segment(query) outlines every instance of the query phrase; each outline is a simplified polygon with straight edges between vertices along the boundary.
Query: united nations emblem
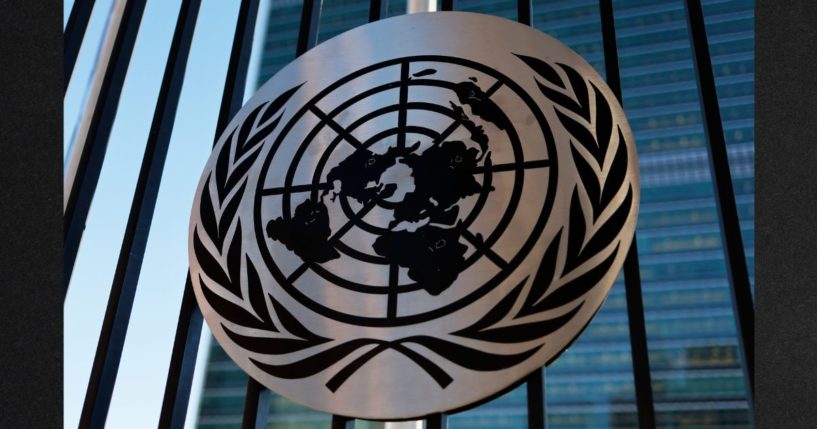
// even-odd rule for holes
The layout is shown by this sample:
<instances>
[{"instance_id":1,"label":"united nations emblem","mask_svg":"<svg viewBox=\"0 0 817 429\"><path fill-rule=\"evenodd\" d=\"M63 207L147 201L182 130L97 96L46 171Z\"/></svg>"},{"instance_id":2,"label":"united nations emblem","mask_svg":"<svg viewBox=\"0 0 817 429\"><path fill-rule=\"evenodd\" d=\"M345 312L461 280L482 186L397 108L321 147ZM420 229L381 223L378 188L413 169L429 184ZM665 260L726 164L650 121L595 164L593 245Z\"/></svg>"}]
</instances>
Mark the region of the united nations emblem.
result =
<instances>
[{"instance_id":1,"label":"united nations emblem","mask_svg":"<svg viewBox=\"0 0 817 429\"><path fill-rule=\"evenodd\" d=\"M257 381L294 400L331 413L370 419L405 419L463 407L509 388L530 372L552 361L577 337L598 310L617 276L633 237L639 190L635 146L623 110L598 74L573 51L548 36L526 26L495 17L465 13L434 13L397 17L357 28L322 44L288 65L259 90L226 128L206 166L197 191L190 228L190 266L197 300L215 337L232 359Z\"/></svg>"}]
</instances>

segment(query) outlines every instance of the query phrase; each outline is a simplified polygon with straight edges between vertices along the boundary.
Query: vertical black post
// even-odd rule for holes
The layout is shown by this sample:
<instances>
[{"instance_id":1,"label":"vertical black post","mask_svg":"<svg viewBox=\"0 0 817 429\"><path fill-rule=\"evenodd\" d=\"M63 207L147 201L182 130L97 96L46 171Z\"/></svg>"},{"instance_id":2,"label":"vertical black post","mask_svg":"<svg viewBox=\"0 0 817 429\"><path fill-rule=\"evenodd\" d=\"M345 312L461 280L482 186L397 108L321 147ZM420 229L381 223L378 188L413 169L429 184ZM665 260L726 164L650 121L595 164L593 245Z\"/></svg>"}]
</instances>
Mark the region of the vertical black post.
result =
<instances>
[{"instance_id":1,"label":"vertical black post","mask_svg":"<svg viewBox=\"0 0 817 429\"><path fill-rule=\"evenodd\" d=\"M447 429L447 415L440 413L436 413L428 416L425 420L425 429Z\"/></svg>"},{"instance_id":2,"label":"vertical black post","mask_svg":"<svg viewBox=\"0 0 817 429\"><path fill-rule=\"evenodd\" d=\"M99 92L98 101L93 113L77 166L76 171L64 212L64 286L67 291L91 202L97 185L112 126L116 113L124 81L145 6L145 0L128 0L124 8L120 24L112 48L108 65L105 71Z\"/></svg>"},{"instance_id":3,"label":"vertical black post","mask_svg":"<svg viewBox=\"0 0 817 429\"><path fill-rule=\"evenodd\" d=\"M333 415L331 423L331 429L354 429L355 425L355 419L341 416L337 415Z\"/></svg>"},{"instance_id":4,"label":"vertical black post","mask_svg":"<svg viewBox=\"0 0 817 429\"><path fill-rule=\"evenodd\" d=\"M215 140L217 140L235 114L239 111L243 103L247 75L250 59L259 4L259 0L241 0L232 47L230 60L226 76L224 93L217 122Z\"/></svg>"},{"instance_id":5,"label":"vertical black post","mask_svg":"<svg viewBox=\"0 0 817 429\"><path fill-rule=\"evenodd\" d=\"M159 428L183 428L196 361L202 326L202 316L195 299L189 272L188 271L178 322L163 401L159 424ZM242 105L246 82L246 78L257 16L259 0L242 0L239 9L233 42L213 145L215 144L230 120L238 111Z\"/></svg>"},{"instance_id":6,"label":"vertical black post","mask_svg":"<svg viewBox=\"0 0 817 429\"><path fill-rule=\"evenodd\" d=\"M737 328L739 346L745 378L750 412L754 411L754 308L736 204L719 106L706 33L704 18L700 0L685 0L690 40L698 85L700 105L708 147L711 174L714 185L722 239Z\"/></svg>"},{"instance_id":7,"label":"vertical black post","mask_svg":"<svg viewBox=\"0 0 817 429\"><path fill-rule=\"evenodd\" d=\"M518 7L517 22L527 25L532 25L532 7L531 0L518 0Z\"/></svg>"},{"instance_id":8,"label":"vertical black post","mask_svg":"<svg viewBox=\"0 0 817 429\"><path fill-rule=\"evenodd\" d=\"M318 29L322 0L304 0L303 5L296 51L296 57L302 55L317 44Z\"/></svg>"},{"instance_id":9,"label":"vertical black post","mask_svg":"<svg viewBox=\"0 0 817 429\"><path fill-rule=\"evenodd\" d=\"M545 368L541 368L531 373L526 379L527 401L527 409L528 429L545 429L547 426L546 413Z\"/></svg>"},{"instance_id":10,"label":"vertical black post","mask_svg":"<svg viewBox=\"0 0 817 429\"><path fill-rule=\"evenodd\" d=\"M376 21L380 19L386 18L387 12L388 0L370 0L369 17L368 21L372 22Z\"/></svg>"},{"instance_id":11,"label":"vertical black post","mask_svg":"<svg viewBox=\"0 0 817 429\"><path fill-rule=\"evenodd\" d=\"M267 427L266 421L269 410L270 391L259 383L254 378L250 377L248 382L245 400L242 424L242 429L263 429Z\"/></svg>"},{"instance_id":12,"label":"vertical black post","mask_svg":"<svg viewBox=\"0 0 817 429\"><path fill-rule=\"evenodd\" d=\"M624 274L634 380L639 424L639 428L655 428L655 417L644 310L636 238L634 233L633 241L625 259L623 270ZM611 0L599 0L604 51L606 78L608 84L619 101L623 106L613 8Z\"/></svg>"},{"instance_id":13,"label":"vertical black post","mask_svg":"<svg viewBox=\"0 0 817 429\"><path fill-rule=\"evenodd\" d=\"M527 419L529 429L544 429L547 427L546 402L545 379L547 370L543 367L532 372L526 379ZM518 0L517 7L517 19L519 23L532 26L532 7L531 0Z\"/></svg>"},{"instance_id":14,"label":"vertical black post","mask_svg":"<svg viewBox=\"0 0 817 429\"><path fill-rule=\"evenodd\" d=\"M104 427L117 374L141 267L173 126L200 3L200 0L184 0L181 6L174 34L140 171L116 269L80 420L79 427Z\"/></svg>"},{"instance_id":15,"label":"vertical black post","mask_svg":"<svg viewBox=\"0 0 817 429\"><path fill-rule=\"evenodd\" d=\"M442 0L441 5L441 11L453 11L454 9L454 0Z\"/></svg>"},{"instance_id":16,"label":"vertical black post","mask_svg":"<svg viewBox=\"0 0 817 429\"><path fill-rule=\"evenodd\" d=\"M188 273L181 305L171 357L158 427L165 428L182 429L186 418L202 328L203 318L194 296L191 280Z\"/></svg>"},{"instance_id":17,"label":"vertical black post","mask_svg":"<svg viewBox=\"0 0 817 429\"><path fill-rule=\"evenodd\" d=\"M75 0L70 13L64 32L64 90L67 90L69 81L73 71L84 36L86 32L95 1L96 0Z\"/></svg>"}]
</instances>

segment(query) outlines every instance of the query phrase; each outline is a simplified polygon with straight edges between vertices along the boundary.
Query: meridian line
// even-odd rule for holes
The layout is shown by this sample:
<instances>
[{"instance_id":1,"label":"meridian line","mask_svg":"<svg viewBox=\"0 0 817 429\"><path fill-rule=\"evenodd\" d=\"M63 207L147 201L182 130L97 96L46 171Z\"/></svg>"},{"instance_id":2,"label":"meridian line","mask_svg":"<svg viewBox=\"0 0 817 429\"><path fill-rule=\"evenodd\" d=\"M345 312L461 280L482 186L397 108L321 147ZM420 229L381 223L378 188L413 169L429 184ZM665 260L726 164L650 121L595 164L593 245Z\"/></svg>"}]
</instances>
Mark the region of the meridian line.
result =
<instances>
[{"instance_id":1,"label":"meridian line","mask_svg":"<svg viewBox=\"0 0 817 429\"><path fill-rule=\"evenodd\" d=\"M468 229L464 229L461 234L468 241L479 251L483 252L490 260L496 264L499 268L504 269L508 266L508 262L503 259L502 257L497 254L491 249L486 247L484 242L481 237L474 236Z\"/></svg>"},{"instance_id":2,"label":"meridian line","mask_svg":"<svg viewBox=\"0 0 817 429\"><path fill-rule=\"evenodd\" d=\"M286 193L293 193L310 191L315 190L323 190L332 189L332 184L325 182L314 184L295 185L263 189L260 194L264 196L278 195Z\"/></svg>"},{"instance_id":3,"label":"meridian line","mask_svg":"<svg viewBox=\"0 0 817 429\"><path fill-rule=\"evenodd\" d=\"M389 285L387 307L387 318L396 318L397 312L397 306L398 290L397 292L398 282L399 268L396 263L392 262L389 267Z\"/></svg>"},{"instance_id":4,"label":"meridian line","mask_svg":"<svg viewBox=\"0 0 817 429\"><path fill-rule=\"evenodd\" d=\"M357 149L361 149L363 147L362 143L347 130L315 105L310 105L309 110L325 122L346 141Z\"/></svg>"},{"instance_id":5,"label":"meridian line","mask_svg":"<svg viewBox=\"0 0 817 429\"><path fill-rule=\"evenodd\" d=\"M503 84L500 80L497 80L486 92L485 90L485 94L487 97L491 97Z\"/></svg>"},{"instance_id":6,"label":"meridian line","mask_svg":"<svg viewBox=\"0 0 817 429\"><path fill-rule=\"evenodd\" d=\"M352 218L348 221L333 235L330 238L327 242L327 244L332 244L340 239L342 235L349 231L354 224L354 221L360 219L368 213L376 204L375 200L373 199L365 204L364 207L354 215L354 220ZM307 268L314 264L314 262L308 262L304 261L287 279L288 283L292 284L305 272Z\"/></svg>"},{"instance_id":7,"label":"meridian line","mask_svg":"<svg viewBox=\"0 0 817 429\"><path fill-rule=\"evenodd\" d=\"M497 164L489 167L483 166L479 166L471 170L473 174L480 174L486 171L497 172L539 168L550 167L550 161L546 159L544 160L527 161L520 163Z\"/></svg>"},{"instance_id":8,"label":"meridian line","mask_svg":"<svg viewBox=\"0 0 817 429\"><path fill-rule=\"evenodd\" d=\"M409 68L409 63L404 61L401 65L400 90L399 101L398 124L398 129L397 148L404 148L406 144L406 132L408 92Z\"/></svg>"},{"instance_id":9,"label":"meridian line","mask_svg":"<svg viewBox=\"0 0 817 429\"><path fill-rule=\"evenodd\" d=\"M461 120L456 118L449 127L440 134L438 138L434 139L432 145L436 146L443 142L447 138L461 125Z\"/></svg>"}]
</instances>

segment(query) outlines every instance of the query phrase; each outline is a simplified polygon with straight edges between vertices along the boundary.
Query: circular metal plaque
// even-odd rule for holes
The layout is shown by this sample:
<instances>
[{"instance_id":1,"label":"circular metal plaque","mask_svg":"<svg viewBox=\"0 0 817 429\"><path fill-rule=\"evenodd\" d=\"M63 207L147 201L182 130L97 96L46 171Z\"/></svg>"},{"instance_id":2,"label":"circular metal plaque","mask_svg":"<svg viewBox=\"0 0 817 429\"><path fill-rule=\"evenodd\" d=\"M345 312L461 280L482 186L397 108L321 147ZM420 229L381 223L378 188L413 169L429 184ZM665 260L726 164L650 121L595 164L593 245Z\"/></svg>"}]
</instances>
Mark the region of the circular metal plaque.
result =
<instances>
[{"instance_id":1,"label":"circular metal plaque","mask_svg":"<svg viewBox=\"0 0 817 429\"><path fill-rule=\"evenodd\" d=\"M598 310L618 274L633 237L639 196L636 154L632 135L620 105L599 75L572 50L541 32L508 20L470 13L446 12L400 16L359 27L319 45L284 68L254 95L226 128L204 170L195 199L190 228L190 270L197 299L212 332L229 356L253 378L290 399L330 413L370 419L404 419L460 408L500 393L557 356L577 337Z\"/></svg>"}]
</instances>

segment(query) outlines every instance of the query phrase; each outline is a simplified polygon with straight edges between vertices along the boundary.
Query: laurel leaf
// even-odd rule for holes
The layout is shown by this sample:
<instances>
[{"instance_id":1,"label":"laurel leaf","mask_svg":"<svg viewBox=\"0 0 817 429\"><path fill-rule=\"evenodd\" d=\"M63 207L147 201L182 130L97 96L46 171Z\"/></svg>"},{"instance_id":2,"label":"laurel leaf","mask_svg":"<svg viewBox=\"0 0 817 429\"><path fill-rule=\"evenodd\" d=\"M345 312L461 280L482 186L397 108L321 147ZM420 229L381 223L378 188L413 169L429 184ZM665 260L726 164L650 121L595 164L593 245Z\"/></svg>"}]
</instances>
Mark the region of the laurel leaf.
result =
<instances>
[{"instance_id":1,"label":"laurel leaf","mask_svg":"<svg viewBox=\"0 0 817 429\"><path fill-rule=\"evenodd\" d=\"M598 176L587 161L575 147L572 143L571 146L571 151L577 171L591 204L595 219L595 214L599 213L600 192L601 194Z\"/></svg>"},{"instance_id":2,"label":"laurel leaf","mask_svg":"<svg viewBox=\"0 0 817 429\"><path fill-rule=\"evenodd\" d=\"M581 263L600 252L616 239L617 234L620 232L630 212L632 205L633 195L631 186L629 188L626 197L613 213L589 240L587 244L581 252L579 259Z\"/></svg>"},{"instance_id":3,"label":"laurel leaf","mask_svg":"<svg viewBox=\"0 0 817 429\"><path fill-rule=\"evenodd\" d=\"M273 329L277 331L272 320L266 305L265 295L259 275L254 265L248 255L246 258L247 276L247 280L249 300L256 314L267 324L271 325Z\"/></svg>"},{"instance_id":4,"label":"laurel leaf","mask_svg":"<svg viewBox=\"0 0 817 429\"><path fill-rule=\"evenodd\" d=\"M274 114L278 112L281 108L291 97L304 83L298 85L283 93L270 103L265 111L261 117L260 123L266 123Z\"/></svg>"},{"instance_id":5,"label":"laurel leaf","mask_svg":"<svg viewBox=\"0 0 817 429\"><path fill-rule=\"evenodd\" d=\"M402 339L401 342L406 343L410 342L419 344L433 352L462 367L477 371L497 371L511 367L520 363L527 359L540 349L542 345L536 346L526 351L520 353L507 355L490 353L451 342L438 338L427 336L416 336Z\"/></svg>"},{"instance_id":6,"label":"laurel leaf","mask_svg":"<svg viewBox=\"0 0 817 429\"><path fill-rule=\"evenodd\" d=\"M368 345L380 343L380 340L366 339L356 339L338 345L297 361L288 364L278 365L267 364L250 358L250 361L257 367L263 371L278 378L291 379L296 379L308 377L324 370L360 348Z\"/></svg>"},{"instance_id":7,"label":"laurel leaf","mask_svg":"<svg viewBox=\"0 0 817 429\"><path fill-rule=\"evenodd\" d=\"M515 287L496 305L492 309L476 322L468 327L452 333L451 334L470 338L480 339L480 331L494 325L500 321L509 313L528 278L528 276Z\"/></svg>"},{"instance_id":8,"label":"laurel leaf","mask_svg":"<svg viewBox=\"0 0 817 429\"><path fill-rule=\"evenodd\" d=\"M237 211L246 183L244 182L232 198L223 205L222 213L220 217L218 229L218 234L222 243L226 235L228 230ZM220 244L218 248L222 248Z\"/></svg>"},{"instance_id":9,"label":"laurel leaf","mask_svg":"<svg viewBox=\"0 0 817 429\"><path fill-rule=\"evenodd\" d=\"M528 294L522 307L516 317L521 317L536 313L534 309L534 304L543 297L553 282L561 239L562 229L560 229L555 236L549 245L544 254Z\"/></svg>"},{"instance_id":10,"label":"laurel leaf","mask_svg":"<svg viewBox=\"0 0 817 429\"><path fill-rule=\"evenodd\" d=\"M255 125L255 121L262 109L270 103L264 103L257 107L248 115L240 126L233 162L235 162L245 154L246 150L246 144L249 135Z\"/></svg>"},{"instance_id":11,"label":"laurel leaf","mask_svg":"<svg viewBox=\"0 0 817 429\"><path fill-rule=\"evenodd\" d=\"M229 167L230 151L235 133L234 129L225 141L224 146L218 156L215 171L215 179L218 197L220 202L224 199L225 189Z\"/></svg>"},{"instance_id":12,"label":"laurel leaf","mask_svg":"<svg viewBox=\"0 0 817 429\"><path fill-rule=\"evenodd\" d=\"M596 139L599 149L595 154L599 165L603 166L606 154L612 135L612 128L613 124L612 113L609 105L599 89L591 83L595 95L596 115Z\"/></svg>"},{"instance_id":13,"label":"laurel leaf","mask_svg":"<svg viewBox=\"0 0 817 429\"><path fill-rule=\"evenodd\" d=\"M581 107L576 113L580 114L582 118L589 122L590 118L589 100L588 95L587 85L581 74L571 67L561 63L556 63L565 71L576 98L576 103Z\"/></svg>"},{"instance_id":14,"label":"laurel leaf","mask_svg":"<svg viewBox=\"0 0 817 429\"><path fill-rule=\"evenodd\" d=\"M304 326L282 305L269 294L275 312L283 328L291 334L300 338L311 341L318 344L330 341L329 339L320 336L310 331Z\"/></svg>"},{"instance_id":15,"label":"laurel leaf","mask_svg":"<svg viewBox=\"0 0 817 429\"><path fill-rule=\"evenodd\" d=\"M557 116L564 127L585 149L597 159L598 145L592 133L583 125L569 116L558 110L556 110Z\"/></svg>"},{"instance_id":16,"label":"laurel leaf","mask_svg":"<svg viewBox=\"0 0 817 429\"><path fill-rule=\"evenodd\" d=\"M223 324L225 332L230 338L236 344L249 351L261 354L274 355L279 355L291 353L315 346L317 344L307 340L288 338L281 338L259 337L239 334L233 331Z\"/></svg>"},{"instance_id":17,"label":"laurel leaf","mask_svg":"<svg viewBox=\"0 0 817 429\"><path fill-rule=\"evenodd\" d=\"M263 126L259 131L249 138L246 144L247 151L253 149L256 145L262 141L275 129L279 122L281 118L280 114L279 116L269 123Z\"/></svg>"},{"instance_id":18,"label":"laurel leaf","mask_svg":"<svg viewBox=\"0 0 817 429\"><path fill-rule=\"evenodd\" d=\"M194 236L194 251L197 260L203 272L211 279L218 284L231 288L230 280L219 263L217 261L204 246L199 237L198 228Z\"/></svg>"},{"instance_id":19,"label":"laurel leaf","mask_svg":"<svg viewBox=\"0 0 817 429\"><path fill-rule=\"evenodd\" d=\"M240 282L242 247L242 237L241 224L239 220L236 226L232 241L227 252L227 266L231 285L237 290L233 291L238 295L241 296Z\"/></svg>"},{"instance_id":20,"label":"laurel leaf","mask_svg":"<svg viewBox=\"0 0 817 429\"><path fill-rule=\"evenodd\" d=\"M444 370L428 359L416 352L400 344L383 342L357 358L342 369L325 384L330 391L335 392L344 382L367 362L380 353L391 348L407 357L416 363L422 368L443 388L447 387L453 380Z\"/></svg>"},{"instance_id":21,"label":"laurel leaf","mask_svg":"<svg viewBox=\"0 0 817 429\"><path fill-rule=\"evenodd\" d=\"M240 163L236 164L227 181L226 186L227 191L222 199L228 194L230 190L236 187L239 182L245 179L247 172L254 162L260 152L256 151L255 153L243 159Z\"/></svg>"},{"instance_id":22,"label":"laurel leaf","mask_svg":"<svg viewBox=\"0 0 817 429\"><path fill-rule=\"evenodd\" d=\"M552 66L541 60L533 57L516 54L515 55L522 60L542 77L552 84L564 89L564 83L556 70Z\"/></svg>"},{"instance_id":23,"label":"laurel leaf","mask_svg":"<svg viewBox=\"0 0 817 429\"><path fill-rule=\"evenodd\" d=\"M250 328L269 330L277 332L277 328L269 321L259 319L248 312L242 307L226 299L215 293L205 286L200 275L199 282L202 285L201 290L207 302L219 315L233 323Z\"/></svg>"},{"instance_id":24,"label":"laurel leaf","mask_svg":"<svg viewBox=\"0 0 817 429\"><path fill-rule=\"evenodd\" d=\"M505 326L486 330L481 332L478 339L491 342L512 344L541 338L559 329L572 319L584 303L580 304L564 315L551 319L509 326Z\"/></svg>"},{"instance_id":25,"label":"laurel leaf","mask_svg":"<svg viewBox=\"0 0 817 429\"><path fill-rule=\"evenodd\" d=\"M566 260L562 275L567 274L580 264L578 258L585 239L586 227L584 215L579 198L578 187L575 187L572 195L570 209L570 216Z\"/></svg>"},{"instance_id":26,"label":"laurel leaf","mask_svg":"<svg viewBox=\"0 0 817 429\"><path fill-rule=\"evenodd\" d=\"M625 142L620 127L617 127L618 131L619 143L610 168L609 172L606 177L600 201L601 207L606 207L623 184L626 174L628 166L627 152Z\"/></svg>"},{"instance_id":27,"label":"laurel leaf","mask_svg":"<svg viewBox=\"0 0 817 429\"><path fill-rule=\"evenodd\" d=\"M215 211L209 191L209 185L212 174L205 181L205 185L201 197L201 206L200 210L201 218L201 224L205 232L218 248L223 244L219 234L218 225L215 215Z\"/></svg>"},{"instance_id":28,"label":"laurel leaf","mask_svg":"<svg viewBox=\"0 0 817 429\"><path fill-rule=\"evenodd\" d=\"M578 277L566 283L549 295L541 302L536 307L537 311L544 311L560 307L576 300L598 284L598 283L608 271L619 249L617 244L611 255L595 267L589 270Z\"/></svg>"},{"instance_id":29,"label":"laurel leaf","mask_svg":"<svg viewBox=\"0 0 817 429\"><path fill-rule=\"evenodd\" d=\"M537 85L542 93L552 101L558 105L567 109L574 112L579 113L582 111L582 107L567 95L546 86L537 81Z\"/></svg>"}]
</instances>

